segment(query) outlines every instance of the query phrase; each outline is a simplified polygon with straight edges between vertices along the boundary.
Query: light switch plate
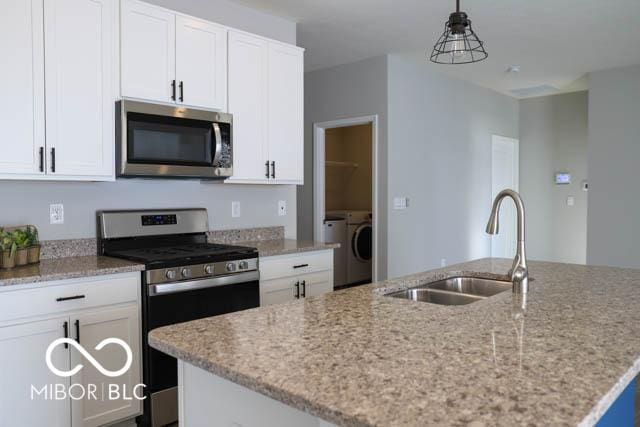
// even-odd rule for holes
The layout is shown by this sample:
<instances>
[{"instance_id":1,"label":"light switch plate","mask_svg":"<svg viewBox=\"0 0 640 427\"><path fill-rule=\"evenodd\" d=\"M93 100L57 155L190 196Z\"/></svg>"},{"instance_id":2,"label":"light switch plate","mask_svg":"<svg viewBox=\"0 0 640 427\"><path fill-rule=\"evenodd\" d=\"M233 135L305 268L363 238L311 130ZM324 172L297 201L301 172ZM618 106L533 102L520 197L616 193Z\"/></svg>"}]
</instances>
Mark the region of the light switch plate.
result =
<instances>
[{"instance_id":1,"label":"light switch plate","mask_svg":"<svg viewBox=\"0 0 640 427\"><path fill-rule=\"evenodd\" d=\"M278 202L278 215L281 216L286 216L287 214L287 207L286 202L285 200L281 200L279 201Z\"/></svg>"},{"instance_id":2,"label":"light switch plate","mask_svg":"<svg viewBox=\"0 0 640 427\"><path fill-rule=\"evenodd\" d=\"M407 197L395 197L394 199L393 206L395 210L402 210L407 209L408 205L409 205L409 201Z\"/></svg>"},{"instance_id":3,"label":"light switch plate","mask_svg":"<svg viewBox=\"0 0 640 427\"><path fill-rule=\"evenodd\" d=\"M232 218L239 218L241 215L241 205L239 201L232 201L231 212L232 210Z\"/></svg>"},{"instance_id":4,"label":"light switch plate","mask_svg":"<svg viewBox=\"0 0 640 427\"><path fill-rule=\"evenodd\" d=\"M50 224L64 224L64 209L63 204L51 204L50 207Z\"/></svg>"}]
</instances>

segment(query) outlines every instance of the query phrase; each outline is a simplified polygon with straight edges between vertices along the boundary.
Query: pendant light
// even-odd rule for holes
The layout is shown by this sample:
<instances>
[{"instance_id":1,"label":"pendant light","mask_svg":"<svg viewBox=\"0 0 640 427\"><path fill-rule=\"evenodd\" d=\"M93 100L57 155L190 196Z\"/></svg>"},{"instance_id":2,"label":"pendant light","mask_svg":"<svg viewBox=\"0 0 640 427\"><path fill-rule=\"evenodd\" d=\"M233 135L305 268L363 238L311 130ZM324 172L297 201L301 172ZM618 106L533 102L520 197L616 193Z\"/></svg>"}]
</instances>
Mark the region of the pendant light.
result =
<instances>
[{"instance_id":1,"label":"pendant light","mask_svg":"<svg viewBox=\"0 0 640 427\"><path fill-rule=\"evenodd\" d=\"M456 0L456 11L450 14L449 19L445 24L445 28L443 33L436 43L430 57L431 62L442 64L464 64L478 62L486 59L488 55L483 46L483 42L478 37L472 29L471 22L466 13L460 11L460 0Z\"/></svg>"}]
</instances>

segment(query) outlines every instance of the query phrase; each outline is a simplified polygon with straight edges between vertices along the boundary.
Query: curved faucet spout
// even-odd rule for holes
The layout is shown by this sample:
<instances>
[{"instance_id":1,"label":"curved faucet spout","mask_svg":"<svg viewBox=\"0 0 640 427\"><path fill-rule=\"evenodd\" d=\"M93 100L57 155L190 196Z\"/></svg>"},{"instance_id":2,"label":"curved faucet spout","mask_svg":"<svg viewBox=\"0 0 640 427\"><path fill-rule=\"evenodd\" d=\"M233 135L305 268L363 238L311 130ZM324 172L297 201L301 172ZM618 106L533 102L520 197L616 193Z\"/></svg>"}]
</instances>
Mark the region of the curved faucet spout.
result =
<instances>
[{"instance_id":1,"label":"curved faucet spout","mask_svg":"<svg viewBox=\"0 0 640 427\"><path fill-rule=\"evenodd\" d=\"M512 199L516 207L517 215L517 249L513 264L509 274L513 283L513 291L519 293L528 293L528 270L525 251L525 211L523 202L519 194L511 189L505 189L498 194L494 200L489 220L486 229L487 234L497 234L499 231L499 213L501 205L503 199L508 197Z\"/></svg>"}]
</instances>

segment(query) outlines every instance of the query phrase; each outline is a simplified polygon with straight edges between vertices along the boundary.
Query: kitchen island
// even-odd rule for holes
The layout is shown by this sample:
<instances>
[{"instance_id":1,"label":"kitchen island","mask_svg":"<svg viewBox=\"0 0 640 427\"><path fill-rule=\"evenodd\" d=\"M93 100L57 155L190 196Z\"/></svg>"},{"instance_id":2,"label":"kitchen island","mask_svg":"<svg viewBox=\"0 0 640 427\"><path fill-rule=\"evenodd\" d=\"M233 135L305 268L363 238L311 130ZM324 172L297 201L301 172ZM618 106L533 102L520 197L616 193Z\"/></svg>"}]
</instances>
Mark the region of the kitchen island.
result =
<instances>
[{"instance_id":1,"label":"kitchen island","mask_svg":"<svg viewBox=\"0 0 640 427\"><path fill-rule=\"evenodd\" d=\"M468 305L446 306L393 298L384 295L451 276L479 276L503 280L512 260L485 259L337 292L297 302L271 306L156 329L149 334L150 345L179 359L181 394L182 426L198 426L207 419L207 425L270 426L329 426L518 425L595 425L620 397L629 395L640 369L640 270L530 262L530 291L525 304L508 291Z\"/></svg>"}]
</instances>

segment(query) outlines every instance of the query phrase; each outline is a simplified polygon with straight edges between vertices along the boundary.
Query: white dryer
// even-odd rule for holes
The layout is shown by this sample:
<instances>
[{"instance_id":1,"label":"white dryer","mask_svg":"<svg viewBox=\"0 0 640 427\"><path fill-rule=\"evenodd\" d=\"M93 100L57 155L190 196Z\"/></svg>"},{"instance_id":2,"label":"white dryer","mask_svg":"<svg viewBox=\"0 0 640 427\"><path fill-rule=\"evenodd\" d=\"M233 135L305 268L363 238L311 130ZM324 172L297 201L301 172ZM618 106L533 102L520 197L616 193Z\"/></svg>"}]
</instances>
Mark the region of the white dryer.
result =
<instances>
[{"instance_id":1,"label":"white dryer","mask_svg":"<svg viewBox=\"0 0 640 427\"><path fill-rule=\"evenodd\" d=\"M372 215L371 211L333 211L327 213L335 216L344 217L347 221L347 241L346 260L347 284L354 284L371 282L372 273L373 238L372 219Z\"/></svg>"}]
</instances>

